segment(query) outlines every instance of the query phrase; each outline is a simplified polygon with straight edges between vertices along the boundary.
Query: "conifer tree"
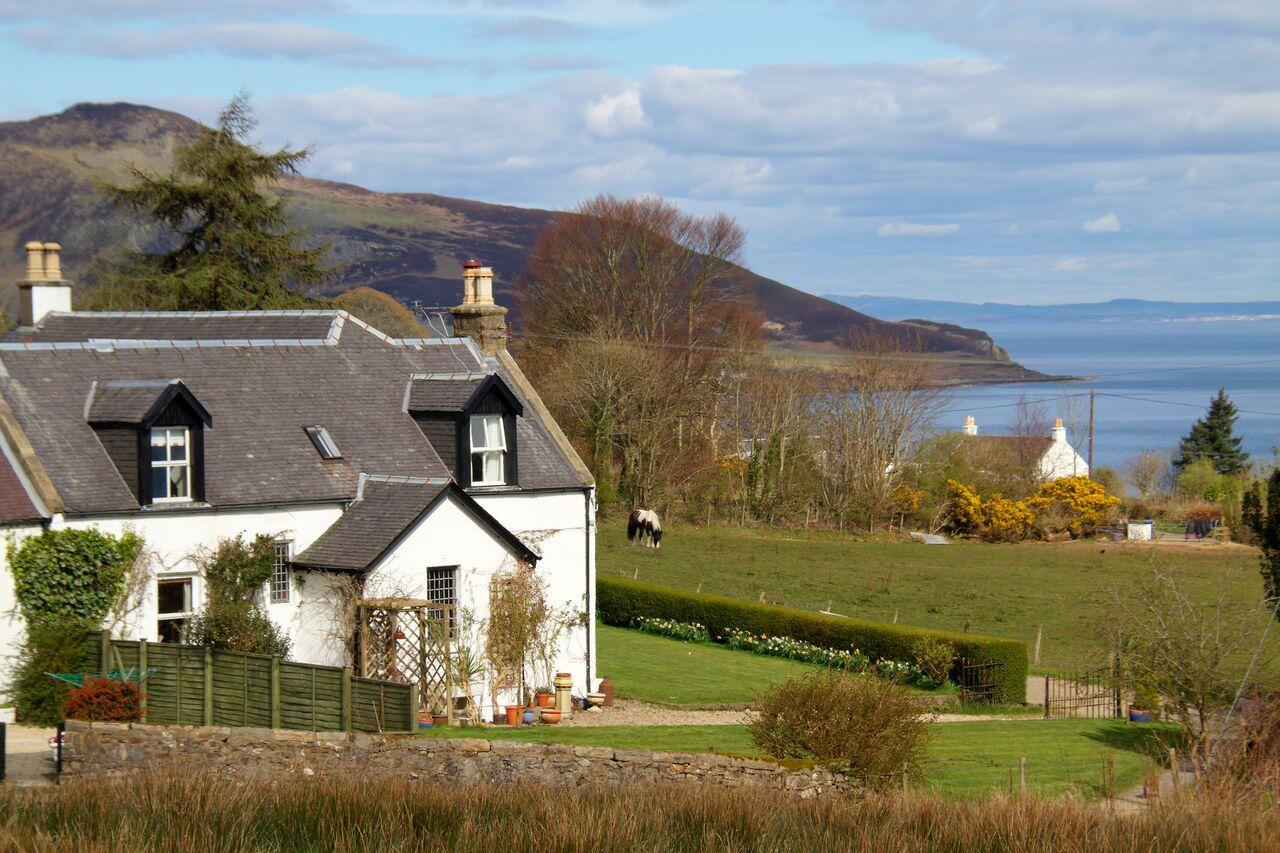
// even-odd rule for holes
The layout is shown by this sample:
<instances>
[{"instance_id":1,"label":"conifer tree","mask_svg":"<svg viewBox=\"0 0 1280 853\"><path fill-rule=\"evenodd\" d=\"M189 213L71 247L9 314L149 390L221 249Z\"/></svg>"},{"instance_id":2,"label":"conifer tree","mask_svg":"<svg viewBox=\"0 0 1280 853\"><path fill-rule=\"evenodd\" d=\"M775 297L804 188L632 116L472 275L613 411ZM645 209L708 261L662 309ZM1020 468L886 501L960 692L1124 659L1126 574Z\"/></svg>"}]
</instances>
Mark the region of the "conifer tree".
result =
<instances>
[{"instance_id":1,"label":"conifer tree","mask_svg":"<svg viewBox=\"0 0 1280 853\"><path fill-rule=\"evenodd\" d=\"M99 274L99 286L85 295L86 307L123 310L241 310L309 307L313 301L300 292L328 280L330 272L325 263L328 246L306 246L306 232L291 227L284 200L264 191L284 177L295 173L310 152L285 148L267 153L248 139L257 122L246 95L238 93L221 112L215 128L202 128L194 141L176 148L174 169L167 175L154 175L131 166L132 186L104 186L117 206L145 215L163 226L170 249L157 253L128 251Z\"/></svg>"},{"instance_id":2,"label":"conifer tree","mask_svg":"<svg viewBox=\"0 0 1280 853\"><path fill-rule=\"evenodd\" d=\"M1264 495L1261 483L1257 483L1248 490L1244 496L1242 516L1253 535L1262 553L1260 564L1268 601L1275 602L1280 596L1280 469L1276 469L1268 479Z\"/></svg>"},{"instance_id":3,"label":"conifer tree","mask_svg":"<svg viewBox=\"0 0 1280 853\"><path fill-rule=\"evenodd\" d=\"M1219 474L1235 474L1244 470L1248 462L1248 454L1241 449L1242 439L1234 435L1234 426L1238 418L1236 407L1228 398L1224 389L1220 388L1216 396L1211 399L1206 415L1194 423L1187 436L1181 439L1174 466L1179 471L1199 458L1208 459Z\"/></svg>"}]
</instances>

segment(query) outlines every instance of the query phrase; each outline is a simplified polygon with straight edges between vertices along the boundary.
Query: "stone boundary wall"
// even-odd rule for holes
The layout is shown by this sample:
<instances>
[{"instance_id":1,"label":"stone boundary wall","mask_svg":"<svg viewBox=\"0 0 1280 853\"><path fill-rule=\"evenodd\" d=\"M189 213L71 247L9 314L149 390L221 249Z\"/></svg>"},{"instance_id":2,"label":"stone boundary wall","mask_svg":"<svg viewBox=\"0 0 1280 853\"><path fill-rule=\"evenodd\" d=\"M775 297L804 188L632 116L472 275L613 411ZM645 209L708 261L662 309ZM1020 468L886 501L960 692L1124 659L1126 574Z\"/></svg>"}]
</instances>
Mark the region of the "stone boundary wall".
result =
<instances>
[{"instance_id":1,"label":"stone boundary wall","mask_svg":"<svg viewBox=\"0 0 1280 853\"><path fill-rule=\"evenodd\" d=\"M789 770L775 763L709 754L686 754L494 740L292 731L275 729L178 726L67 721L62 775L72 778L108 778L126 776L172 765L239 779L272 781L292 778L348 775L419 780L425 783L476 784L544 783L552 785L685 783L774 790L805 798L849 794L850 786L842 778L822 769Z\"/></svg>"}]
</instances>

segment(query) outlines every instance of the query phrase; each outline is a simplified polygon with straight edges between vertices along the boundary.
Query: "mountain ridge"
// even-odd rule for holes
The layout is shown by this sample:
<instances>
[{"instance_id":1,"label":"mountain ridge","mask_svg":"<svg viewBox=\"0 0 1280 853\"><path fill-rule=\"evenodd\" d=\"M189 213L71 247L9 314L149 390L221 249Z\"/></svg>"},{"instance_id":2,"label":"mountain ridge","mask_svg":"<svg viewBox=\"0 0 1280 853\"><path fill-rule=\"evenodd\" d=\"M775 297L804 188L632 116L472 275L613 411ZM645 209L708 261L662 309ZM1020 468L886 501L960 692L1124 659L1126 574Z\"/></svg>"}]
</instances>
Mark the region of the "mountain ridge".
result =
<instances>
[{"instance_id":1,"label":"mountain ridge","mask_svg":"<svg viewBox=\"0 0 1280 853\"><path fill-rule=\"evenodd\" d=\"M64 268L83 281L95 259L118 245L154 249L162 237L157 228L113 208L99 189L102 183L128 182L131 164L147 172L168 170L175 146L197 134L200 124L178 113L130 103L83 103L56 114L0 124L0 173L8 177L0 186L0 271L6 288L0 292L0 308L13 303L13 282L22 275L21 244L30 239L56 239L64 245ZM289 176L278 185L298 223L330 243L340 271L333 286L319 294L329 296L358 285L369 285L410 304L445 307L459 301L462 259L477 256L496 269L495 296L514 309L514 286L539 232L559 214L555 211L495 204L428 193L375 191L358 185L302 176ZM1006 381L1040 378L1012 362L984 331L951 325L889 323L743 268L740 275L754 297L770 342L788 348L831 351L849 330L915 340L927 352L963 357Z\"/></svg>"}]
</instances>

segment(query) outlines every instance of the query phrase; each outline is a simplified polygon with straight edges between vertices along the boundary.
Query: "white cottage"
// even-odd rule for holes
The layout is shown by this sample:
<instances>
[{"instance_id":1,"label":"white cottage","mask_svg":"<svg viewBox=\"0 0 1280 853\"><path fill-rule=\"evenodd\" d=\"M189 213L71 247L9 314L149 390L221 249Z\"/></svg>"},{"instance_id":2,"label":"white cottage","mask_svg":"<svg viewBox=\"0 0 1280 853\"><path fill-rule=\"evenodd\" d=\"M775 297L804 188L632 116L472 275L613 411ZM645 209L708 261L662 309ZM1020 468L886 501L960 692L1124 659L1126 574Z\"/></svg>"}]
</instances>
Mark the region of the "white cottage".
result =
<instances>
[{"instance_id":1,"label":"white cottage","mask_svg":"<svg viewBox=\"0 0 1280 853\"><path fill-rule=\"evenodd\" d=\"M0 532L18 540L47 528L94 527L117 535L130 526L144 538L152 575L142 603L119 633L123 638L173 642L203 601L203 582L193 556L229 536L267 534L275 538L278 558L274 576L261 595L268 615L289 634L296 661L350 665L346 629L335 630L335 589L358 577L365 597L393 595L467 608L486 619L489 577L518 560L532 563L549 588L548 602L585 614L582 624L565 632L554 668L572 673L578 696L595 686L595 498L592 478L505 347L505 309L492 304L492 271L473 261L464 265L464 303L453 310L455 337L407 340L391 338L342 311L85 313L70 311L70 287L61 277L56 244L28 244L28 275L20 285L20 326L0 344ZM23 629L4 552L0 550L0 686L4 682ZM490 690L476 691L488 707Z\"/></svg>"},{"instance_id":2,"label":"white cottage","mask_svg":"<svg viewBox=\"0 0 1280 853\"><path fill-rule=\"evenodd\" d=\"M980 460L990 460L994 465L999 462L1025 465L1031 468L1037 480L1047 482L1073 476L1089 477L1089 465L1067 440L1066 431L1061 418L1056 419L1049 436L980 435L974 416L968 416L961 431L972 453Z\"/></svg>"}]
</instances>

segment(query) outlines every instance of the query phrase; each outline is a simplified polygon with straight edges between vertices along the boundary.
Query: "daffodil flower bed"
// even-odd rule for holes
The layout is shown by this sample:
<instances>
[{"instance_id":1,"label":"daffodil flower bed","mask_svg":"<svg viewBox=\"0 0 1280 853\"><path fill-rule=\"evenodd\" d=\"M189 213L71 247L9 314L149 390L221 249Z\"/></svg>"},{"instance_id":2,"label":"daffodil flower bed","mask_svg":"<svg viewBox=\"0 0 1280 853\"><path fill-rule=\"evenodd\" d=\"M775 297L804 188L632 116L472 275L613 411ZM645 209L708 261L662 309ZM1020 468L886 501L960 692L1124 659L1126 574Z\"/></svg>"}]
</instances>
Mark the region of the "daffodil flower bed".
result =
<instances>
[{"instance_id":1,"label":"daffodil flower bed","mask_svg":"<svg viewBox=\"0 0 1280 853\"><path fill-rule=\"evenodd\" d=\"M726 634L713 638L705 626L695 623L684 623L673 620L649 617L636 617L631 625L634 629L687 642L719 642L731 648L765 656L783 658L816 665L843 669L853 672L870 672L883 678L925 689L934 689L941 686L928 677L919 666L912 662L884 659L873 661L858 649L838 649L819 646L789 637L755 634L737 629L729 629Z\"/></svg>"}]
</instances>

